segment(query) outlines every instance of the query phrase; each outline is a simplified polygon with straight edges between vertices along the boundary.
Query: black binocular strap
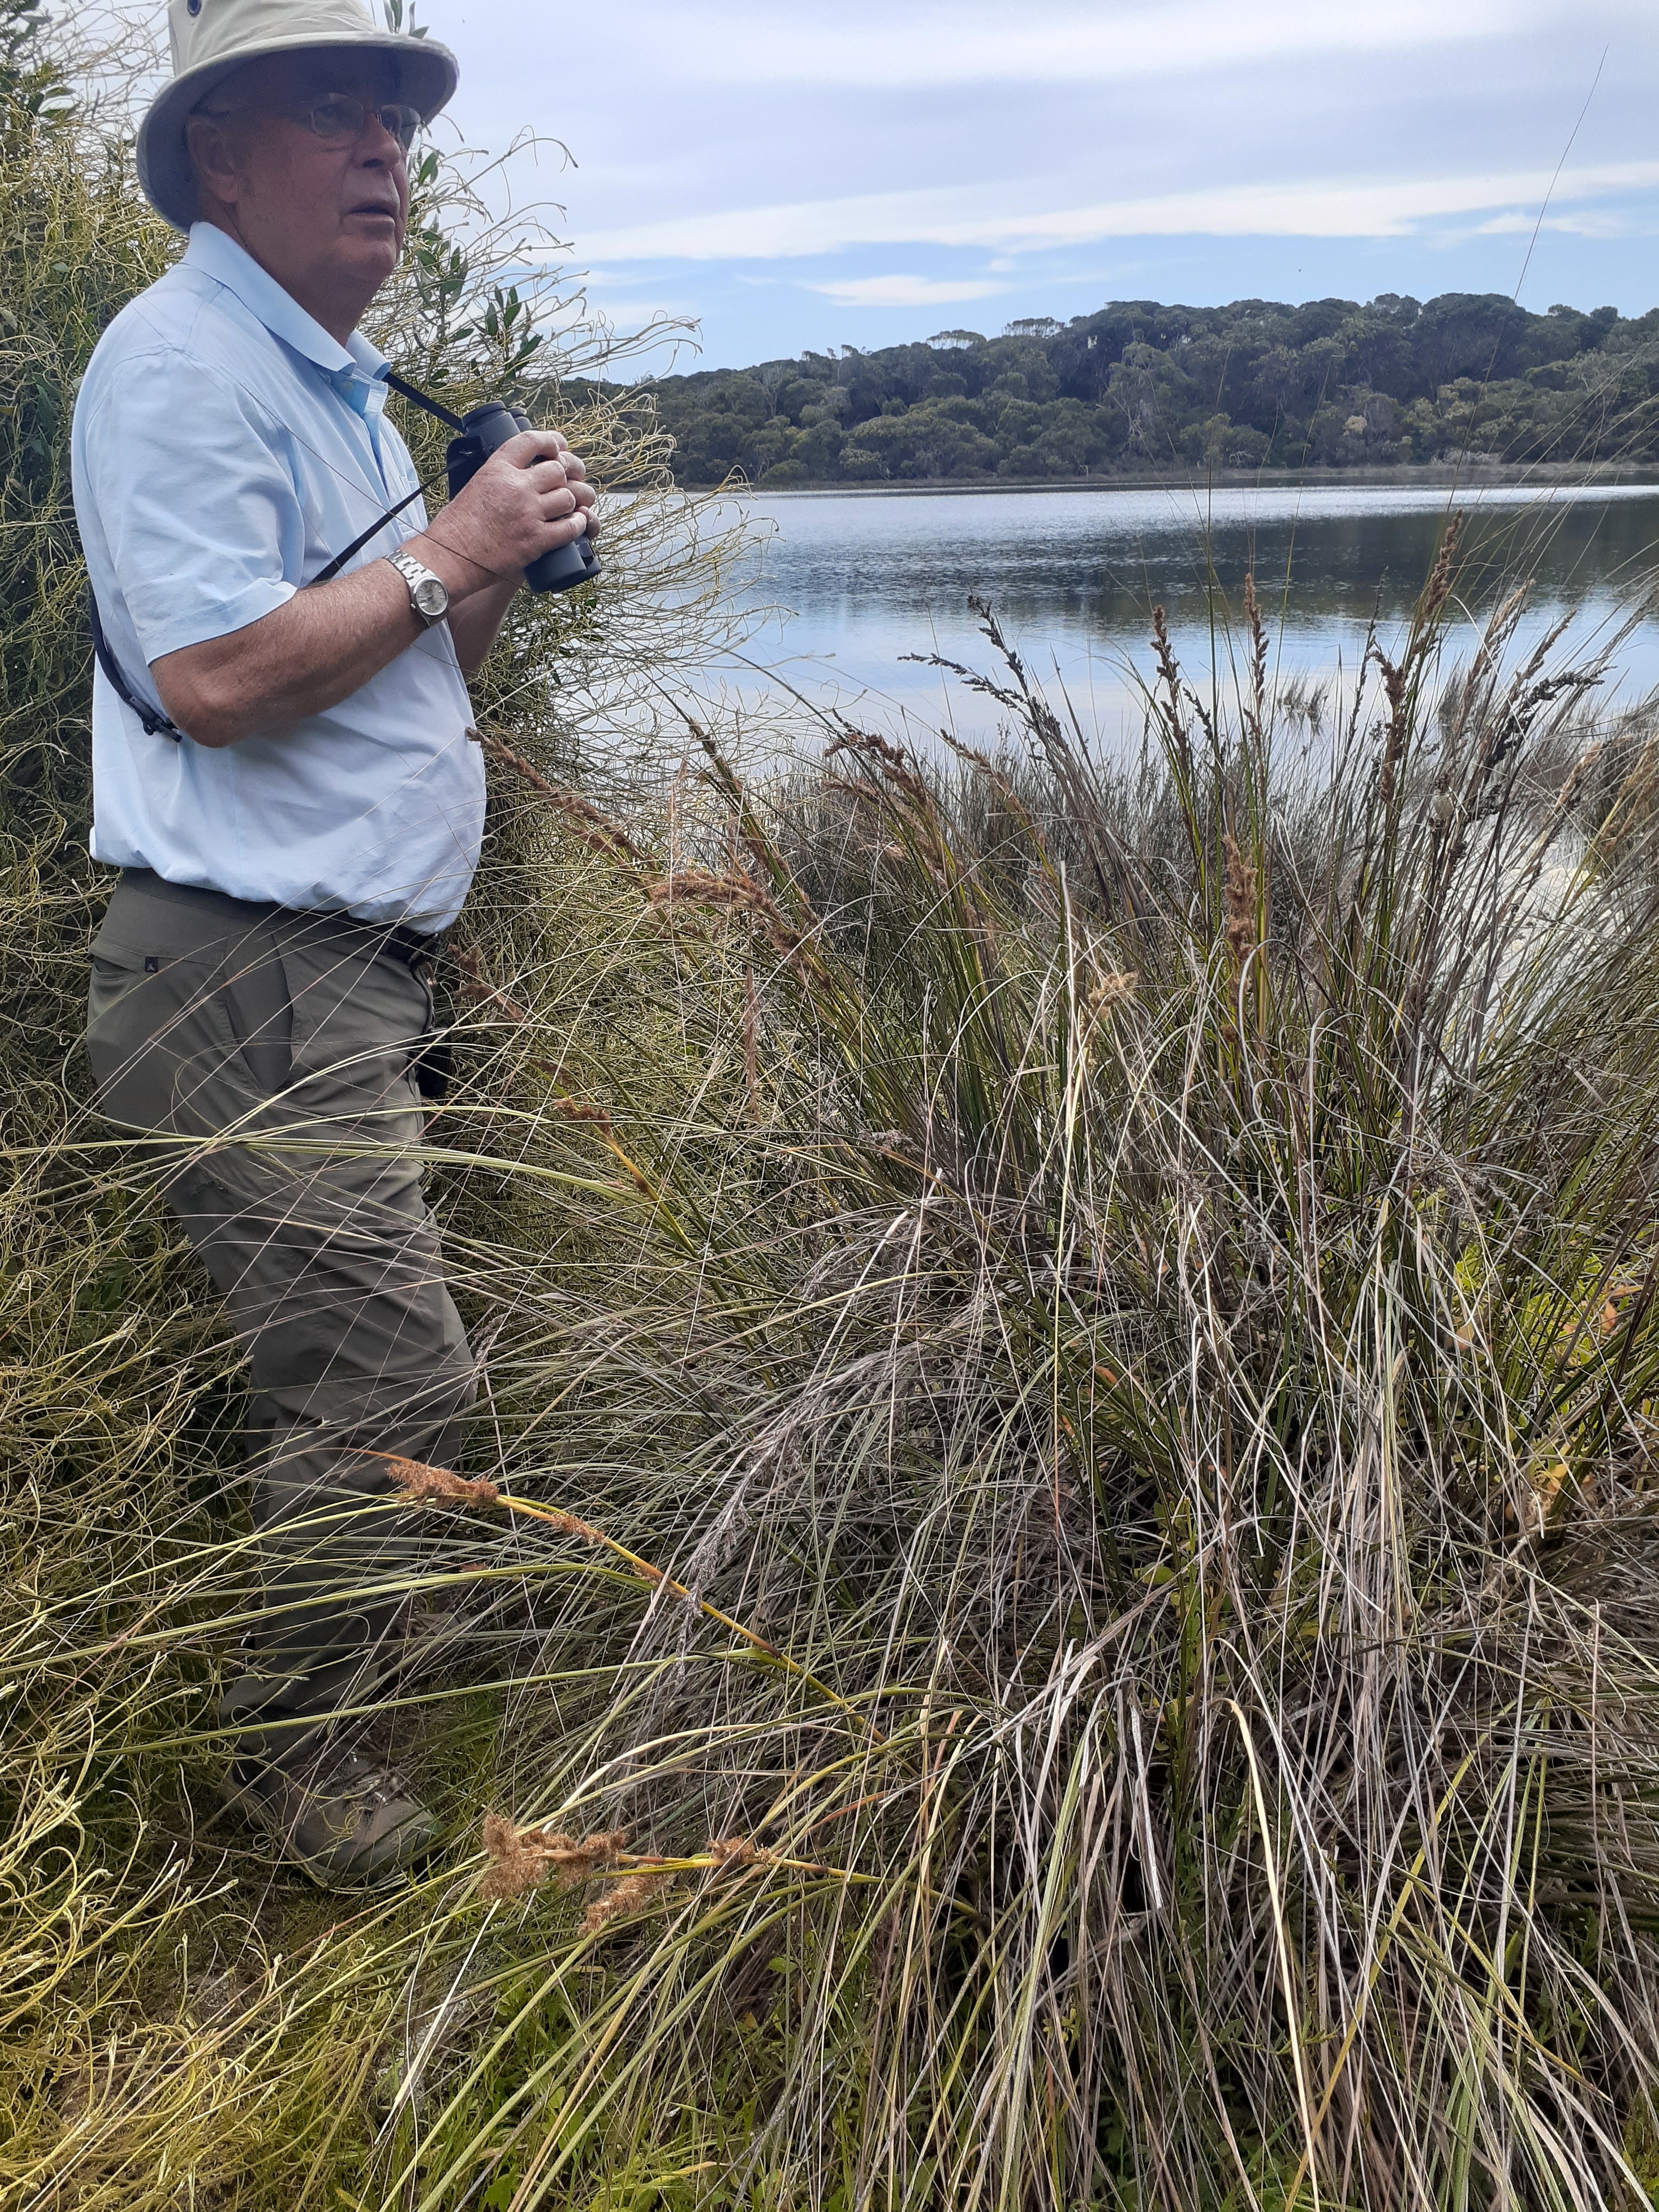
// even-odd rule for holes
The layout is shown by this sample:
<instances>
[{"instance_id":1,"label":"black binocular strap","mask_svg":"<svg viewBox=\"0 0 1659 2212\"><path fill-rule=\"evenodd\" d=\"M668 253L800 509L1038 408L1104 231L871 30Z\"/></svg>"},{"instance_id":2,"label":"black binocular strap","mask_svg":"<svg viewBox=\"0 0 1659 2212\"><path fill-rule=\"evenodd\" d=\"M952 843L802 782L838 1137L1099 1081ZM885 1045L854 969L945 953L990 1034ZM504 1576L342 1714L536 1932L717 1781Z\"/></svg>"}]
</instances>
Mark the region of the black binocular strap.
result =
<instances>
[{"instance_id":1,"label":"black binocular strap","mask_svg":"<svg viewBox=\"0 0 1659 2212\"><path fill-rule=\"evenodd\" d=\"M159 708L149 707L134 695L106 639L95 597L88 577L87 593L89 627L97 663L119 700L137 716L146 735L166 735L177 743L185 735Z\"/></svg>"},{"instance_id":2,"label":"black binocular strap","mask_svg":"<svg viewBox=\"0 0 1659 2212\"><path fill-rule=\"evenodd\" d=\"M146 735L165 735L177 743L186 735L159 708L148 706L134 694L106 641L90 578L88 581L88 623L96 660L119 700L137 717ZM445 474L441 469L381 515L314 576L306 588L332 580L357 552ZM388 369L384 380L390 388L458 433L465 429L460 416Z\"/></svg>"},{"instance_id":3,"label":"black binocular strap","mask_svg":"<svg viewBox=\"0 0 1659 2212\"><path fill-rule=\"evenodd\" d=\"M388 509L310 580L311 586L324 583L337 576L349 562L392 520L444 477L445 470L441 468L398 503ZM384 380L389 387L459 434L465 427L459 416L388 369Z\"/></svg>"},{"instance_id":4,"label":"black binocular strap","mask_svg":"<svg viewBox=\"0 0 1659 2212\"><path fill-rule=\"evenodd\" d=\"M384 380L387 386L456 432L464 433L466 427L462 418L441 404L388 369Z\"/></svg>"}]
</instances>

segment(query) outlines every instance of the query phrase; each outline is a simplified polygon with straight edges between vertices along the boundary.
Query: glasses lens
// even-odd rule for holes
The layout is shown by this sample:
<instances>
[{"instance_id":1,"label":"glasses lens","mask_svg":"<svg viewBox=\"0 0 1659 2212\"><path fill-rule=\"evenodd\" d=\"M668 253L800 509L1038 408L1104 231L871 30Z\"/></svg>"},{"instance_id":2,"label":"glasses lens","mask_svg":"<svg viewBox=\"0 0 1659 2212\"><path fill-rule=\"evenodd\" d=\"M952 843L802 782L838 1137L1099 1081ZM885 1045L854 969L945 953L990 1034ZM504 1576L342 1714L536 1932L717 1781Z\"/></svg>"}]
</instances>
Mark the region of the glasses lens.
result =
<instances>
[{"instance_id":1,"label":"glasses lens","mask_svg":"<svg viewBox=\"0 0 1659 2212\"><path fill-rule=\"evenodd\" d=\"M393 103L382 106L378 112L380 121L390 135L396 138L406 152L410 148L422 121L419 111L405 104Z\"/></svg>"},{"instance_id":2,"label":"glasses lens","mask_svg":"<svg viewBox=\"0 0 1659 2212\"><path fill-rule=\"evenodd\" d=\"M342 95L327 97L311 105L308 119L314 135L327 143L338 143L356 138L363 130L366 111L362 101Z\"/></svg>"},{"instance_id":3,"label":"glasses lens","mask_svg":"<svg viewBox=\"0 0 1659 2212\"><path fill-rule=\"evenodd\" d=\"M346 95L332 95L314 103L309 110L309 125L319 140L336 145L356 141L362 133L370 112L406 152L422 123L418 110L401 103L380 104L370 109L363 101Z\"/></svg>"}]
</instances>

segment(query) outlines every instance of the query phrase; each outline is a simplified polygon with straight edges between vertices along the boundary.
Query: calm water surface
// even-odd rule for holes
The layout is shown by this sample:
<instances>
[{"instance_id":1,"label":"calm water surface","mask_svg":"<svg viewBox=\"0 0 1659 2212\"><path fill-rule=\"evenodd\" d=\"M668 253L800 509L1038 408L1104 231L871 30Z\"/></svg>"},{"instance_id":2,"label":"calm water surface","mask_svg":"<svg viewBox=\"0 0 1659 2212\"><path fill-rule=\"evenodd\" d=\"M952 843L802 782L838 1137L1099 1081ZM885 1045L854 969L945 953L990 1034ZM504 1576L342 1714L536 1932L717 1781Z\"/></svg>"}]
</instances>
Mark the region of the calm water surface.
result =
<instances>
[{"instance_id":1,"label":"calm water surface","mask_svg":"<svg viewBox=\"0 0 1659 2212\"><path fill-rule=\"evenodd\" d=\"M1149 613L1155 602L1166 606L1182 665L1200 685L1211 678L1212 576L1223 622L1214 654L1227 683L1234 644L1225 625L1252 565L1273 633L1279 674L1319 679L1358 666L1373 611L1386 644L1410 613L1451 503L1467 514L1459 613L1451 652L1466 658L1491 607L1522 576L1534 580L1519 641L1524 647L1569 612L1580 651L1601 643L1652 579L1659 556L1659 487L1446 489L1364 486L1194 492L1173 489L989 494L748 495L742 507L769 535L754 603L775 608L747 650L811 697L869 714L898 713L981 738L995 730L996 707L904 655L933 652L988 668L992 658L967 604L971 594L990 599L1036 675L1056 679L1103 734L1135 735L1141 721L1131 670L1150 674ZM1659 685L1659 625L1647 621L1620 652L1618 696L1634 699ZM728 676L734 690L753 694L761 679L738 664Z\"/></svg>"}]
</instances>

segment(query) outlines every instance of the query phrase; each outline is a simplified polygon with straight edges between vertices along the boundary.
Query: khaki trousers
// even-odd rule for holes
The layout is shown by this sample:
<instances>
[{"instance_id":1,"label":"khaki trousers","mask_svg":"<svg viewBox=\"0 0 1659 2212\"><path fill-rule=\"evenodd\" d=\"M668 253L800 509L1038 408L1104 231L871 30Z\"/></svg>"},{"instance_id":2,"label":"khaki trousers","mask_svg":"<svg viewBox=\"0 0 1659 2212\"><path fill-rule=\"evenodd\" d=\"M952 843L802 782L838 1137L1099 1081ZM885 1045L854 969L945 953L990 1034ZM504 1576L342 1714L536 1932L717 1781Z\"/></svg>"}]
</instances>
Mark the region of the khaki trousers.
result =
<instances>
[{"instance_id":1,"label":"khaki trousers","mask_svg":"<svg viewBox=\"0 0 1659 2212\"><path fill-rule=\"evenodd\" d=\"M258 1755L302 1754L317 1743L319 1723L368 1700L397 1654L408 1579L419 1570L414 1525L385 1500L392 1486L382 1453L453 1465L474 1387L474 1361L442 1272L438 1234L421 1192L422 1109L412 1068L433 1013L424 976L387 950L387 933L340 917L258 907L128 871L93 942L88 1048L102 1111L118 1124L177 1141L161 1147L167 1198L225 1303L250 1366L247 1448L264 1608L220 1713Z\"/></svg>"}]
</instances>

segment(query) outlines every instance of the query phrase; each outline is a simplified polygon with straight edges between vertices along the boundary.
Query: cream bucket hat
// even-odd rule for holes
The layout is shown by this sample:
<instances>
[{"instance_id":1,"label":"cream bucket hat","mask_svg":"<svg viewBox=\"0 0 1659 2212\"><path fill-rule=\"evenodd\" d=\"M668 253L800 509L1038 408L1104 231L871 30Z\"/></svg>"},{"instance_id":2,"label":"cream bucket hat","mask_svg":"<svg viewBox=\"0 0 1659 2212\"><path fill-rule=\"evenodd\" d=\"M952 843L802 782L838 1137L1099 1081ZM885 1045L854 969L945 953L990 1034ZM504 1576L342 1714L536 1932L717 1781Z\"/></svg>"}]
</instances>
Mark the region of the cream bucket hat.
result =
<instances>
[{"instance_id":1,"label":"cream bucket hat","mask_svg":"<svg viewBox=\"0 0 1659 2212\"><path fill-rule=\"evenodd\" d=\"M388 55L398 66L398 95L428 120L452 98L459 79L459 65L450 51L429 39L392 33L378 27L363 0L169 0L168 18L173 76L149 106L138 131L136 158L141 185L152 205L174 227L186 231L198 215L196 191L185 136L185 118L231 73L255 58L315 48Z\"/></svg>"}]
</instances>

